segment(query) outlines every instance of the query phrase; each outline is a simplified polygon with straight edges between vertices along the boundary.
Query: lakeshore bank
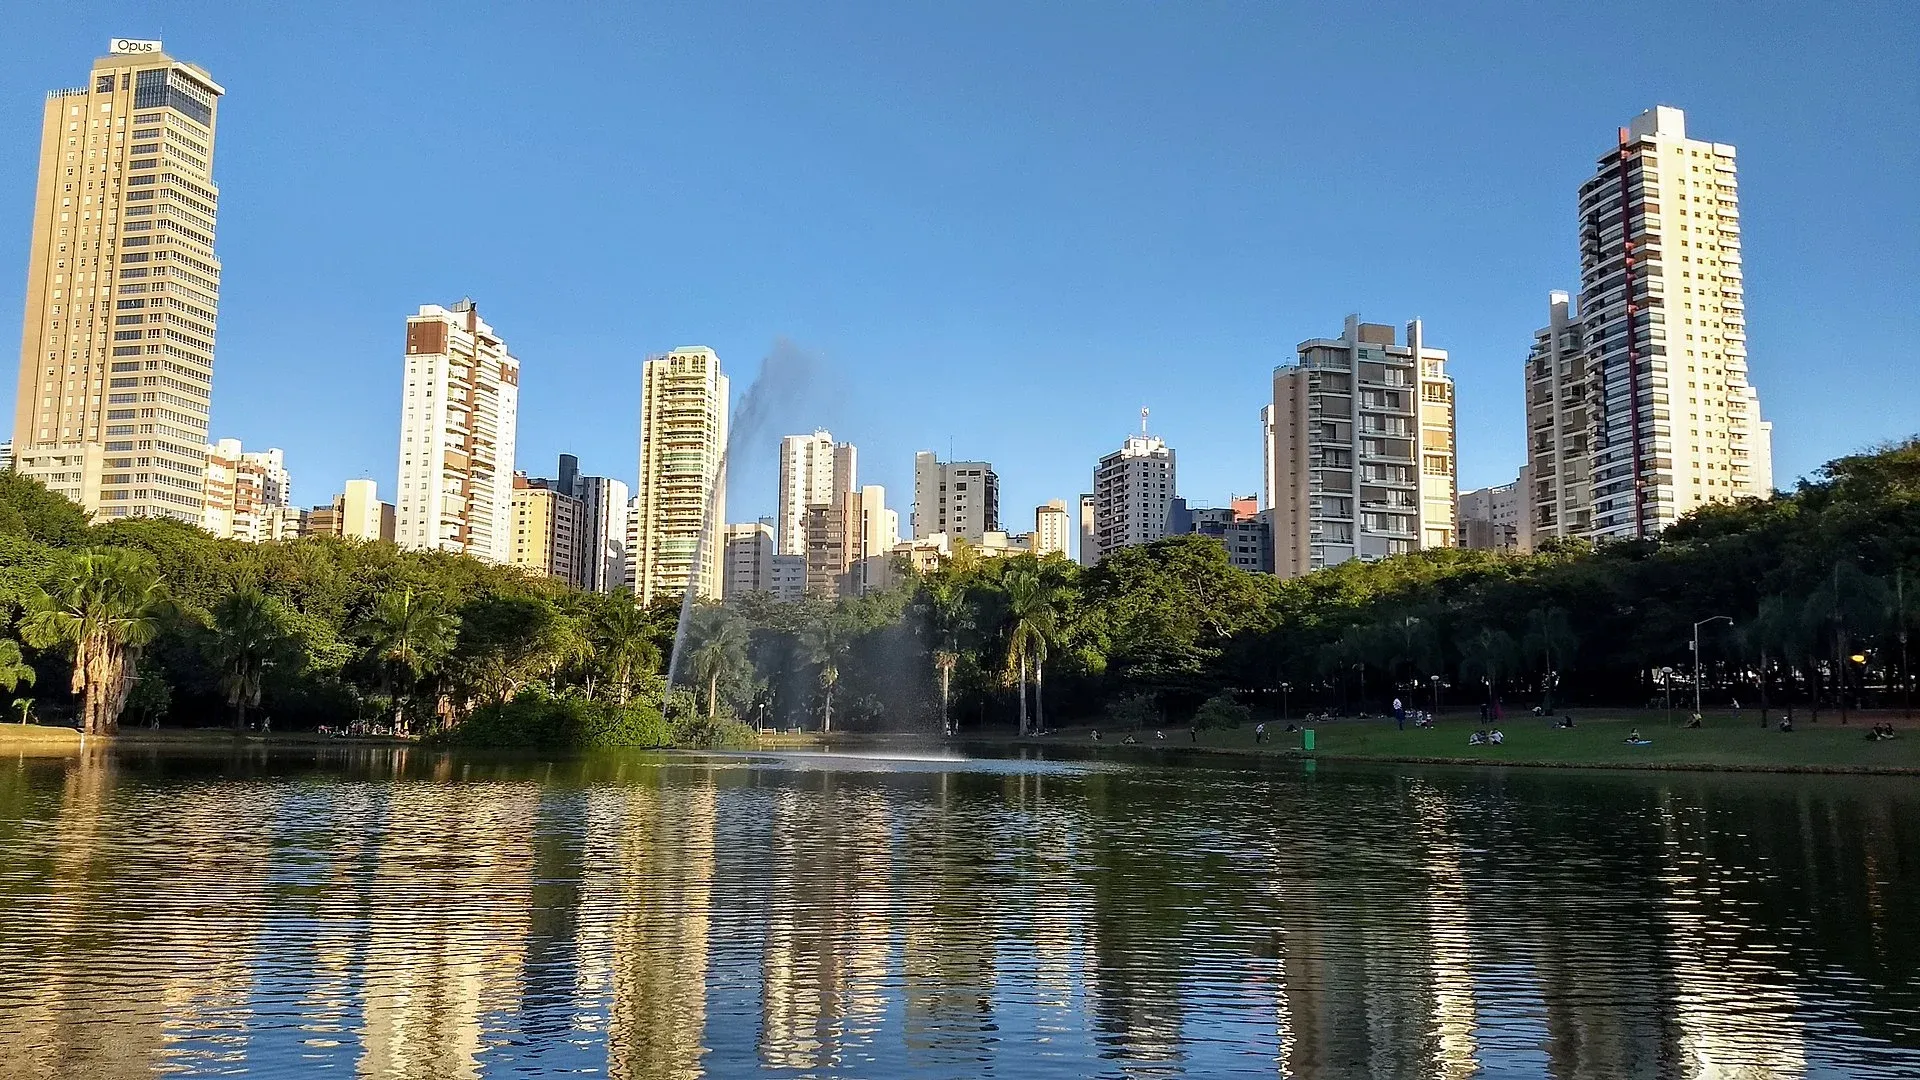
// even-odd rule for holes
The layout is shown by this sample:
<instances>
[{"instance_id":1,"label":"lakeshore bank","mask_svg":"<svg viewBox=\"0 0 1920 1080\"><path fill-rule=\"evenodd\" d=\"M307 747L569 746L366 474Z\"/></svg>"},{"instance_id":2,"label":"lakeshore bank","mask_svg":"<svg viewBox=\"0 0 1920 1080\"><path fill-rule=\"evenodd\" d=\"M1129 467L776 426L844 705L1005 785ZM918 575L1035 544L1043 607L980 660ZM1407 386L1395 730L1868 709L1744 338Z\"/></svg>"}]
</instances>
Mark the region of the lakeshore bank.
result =
<instances>
[{"instance_id":1,"label":"lakeshore bank","mask_svg":"<svg viewBox=\"0 0 1920 1080\"><path fill-rule=\"evenodd\" d=\"M1802 710L1791 733L1760 726L1758 712L1706 714L1699 730L1669 724L1665 711L1574 710L1574 728L1555 728L1545 719L1528 715L1489 724L1472 717L1444 717L1431 728L1398 729L1390 718L1294 722L1315 732L1315 749L1306 751L1302 731L1286 732L1284 723L1268 721L1266 741L1258 741L1254 725L1196 732L1183 727L1129 731L1074 726L1024 738L1009 733L971 732L949 739L921 733L765 731L754 749L773 751L857 752L976 748L1002 753L1030 749L1061 750L1074 755L1145 762L1249 757L1311 761L1554 768L1883 775L1920 775L1920 727L1907 726L1898 714L1856 714L1843 726L1834 712L1814 724ZM306 732L239 733L223 728L128 729L113 737L85 739L84 745L152 748L413 747L416 741L391 737L337 738ZM63 755L81 751L84 742L74 728L0 723L0 753L9 756ZM1467 744L1472 732L1498 726L1505 738L1501 746ZM1888 741L1868 740L1868 728L1881 721L1895 724L1898 737ZM1629 745L1628 733L1637 732L1649 745Z\"/></svg>"},{"instance_id":2,"label":"lakeshore bank","mask_svg":"<svg viewBox=\"0 0 1920 1080\"><path fill-rule=\"evenodd\" d=\"M1898 714L1856 714L1843 726L1837 713L1824 713L1817 724L1798 710L1792 732L1778 731L1779 710L1762 729L1757 711L1706 713L1698 730L1678 726L1684 715L1676 710L1671 726L1664 711L1574 710L1574 728L1554 728L1548 718L1510 715L1496 725L1471 716L1443 717L1431 728L1398 728L1390 717L1293 723L1314 731L1314 750L1305 750L1302 731L1286 732L1286 724L1268 721L1266 741L1258 743L1254 726L1195 732L1185 727L1138 731L1101 730L1096 742L1091 728L1060 729L1036 738L982 736L953 740L959 744L1071 746L1104 755L1257 756L1304 760L1552 768L1883 775L1920 775L1920 727L1906 726ZM1472 732L1497 728L1504 734L1502 745L1468 745ZM1896 738L1884 742L1867 739L1869 727L1881 721L1896 725ZM1628 735L1636 730L1648 746L1629 745Z\"/></svg>"}]
</instances>

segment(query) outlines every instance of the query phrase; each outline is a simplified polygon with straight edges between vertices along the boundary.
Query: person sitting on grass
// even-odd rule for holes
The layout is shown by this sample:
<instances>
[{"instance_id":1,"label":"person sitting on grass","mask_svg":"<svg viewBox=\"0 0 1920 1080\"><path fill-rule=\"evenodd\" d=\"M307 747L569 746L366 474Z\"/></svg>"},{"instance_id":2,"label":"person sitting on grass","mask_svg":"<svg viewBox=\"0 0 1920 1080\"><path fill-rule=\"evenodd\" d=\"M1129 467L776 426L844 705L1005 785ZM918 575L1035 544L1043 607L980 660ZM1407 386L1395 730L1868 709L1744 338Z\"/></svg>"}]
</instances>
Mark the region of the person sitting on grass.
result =
<instances>
[{"instance_id":1,"label":"person sitting on grass","mask_svg":"<svg viewBox=\"0 0 1920 1080\"><path fill-rule=\"evenodd\" d=\"M1133 734L1128 734L1123 740L1123 745L1137 745L1138 741Z\"/></svg>"},{"instance_id":2,"label":"person sitting on grass","mask_svg":"<svg viewBox=\"0 0 1920 1080\"><path fill-rule=\"evenodd\" d=\"M1642 741L1637 728L1632 728L1629 732L1625 740L1626 744L1636 744Z\"/></svg>"},{"instance_id":3,"label":"person sitting on grass","mask_svg":"<svg viewBox=\"0 0 1920 1080\"><path fill-rule=\"evenodd\" d=\"M1502 745L1504 741L1504 735L1499 729L1495 728L1488 736L1488 740L1491 745Z\"/></svg>"},{"instance_id":4,"label":"person sitting on grass","mask_svg":"<svg viewBox=\"0 0 1920 1080\"><path fill-rule=\"evenodd\" d=\"M1795 730L1791 714L1782 717L1778 724L1778 730L1781 732L1791 732Z\"/></svg>"},{"instance_id":5,"label":"person sitting on grass","mask_svg":"<svg viewBox=\"0 0 1920 1080\"><path fill-rule=\"evenodd\" d=\"M1487 733L1483 730L1476 730L1470 735L1468 745L1471 746L1478 746L1486 744L1488 740Z\"/></svg>"},{"instance_id":6,"label":"person sitting on grass","mask_svg":"<svg viewBox=\"0 0 1920 1080\"><path fill-rule=\"evenodd\" d=\"M1892 739L1896 736L1891 722L1882 722L1874 725L1867 734L1868 741L1883 741Z\"/></svg>"},{"instance_id":7,"label":"person sitting on grass","mask_svg":"<svg viewBox=\"0 0 1920 1080\"><path fill-rule=\"evenodd\" d=\"M1683 726L1687 729L1700 729L1702 726L1702 717L1698 712L1691 714L1689 721Z\"/></svg>"}]
</instances>

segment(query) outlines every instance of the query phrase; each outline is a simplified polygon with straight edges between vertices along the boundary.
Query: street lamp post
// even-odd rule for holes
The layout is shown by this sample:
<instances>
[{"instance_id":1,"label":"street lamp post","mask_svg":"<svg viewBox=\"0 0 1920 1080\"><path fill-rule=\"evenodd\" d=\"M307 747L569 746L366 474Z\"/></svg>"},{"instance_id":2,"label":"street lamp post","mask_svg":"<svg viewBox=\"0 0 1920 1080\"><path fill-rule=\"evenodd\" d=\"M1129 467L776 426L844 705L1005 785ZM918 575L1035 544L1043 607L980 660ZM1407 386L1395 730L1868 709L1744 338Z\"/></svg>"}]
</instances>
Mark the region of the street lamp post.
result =
<instances>
[{"instance_id":1,"label":"street lamp post","mask_svg":"<svg viewBox=\"0 0 1920 1080\"><path fill-rule=\"evenodd\" d=\"M1283 681L1280 685L1280 689L1283 697L1283 723L1290 722L1289 701L1289 692L1291 688L1290 682Z\"/></svg>"},{"instance_id":2,"label":"street lamp post","mask_svg":"<svg viewBox=\"0 0 1920 1080\"><path fill-rule=\"evenodd\" d=\"M1674 670L1669 666L1664 666L1658 670L1663 688L1667 726L1672 727L1671 706L1671 680Z\"/></svg>"},{"instance_id":3,"label":"street lamp post","mask_svg":"<svg viewBox=\"0 0 1920 1080\"><path fill-rule=\"evenodd\" d=\"M1701 712L1701 688L1702 660L1700 650L1700 629L1705 625L1724 620L1731 626L1735 623L1731 616L1717 615L1693 623L1693 676L1695 704L1694 715L1699 716Z\"/></svg>"}]
</instances>

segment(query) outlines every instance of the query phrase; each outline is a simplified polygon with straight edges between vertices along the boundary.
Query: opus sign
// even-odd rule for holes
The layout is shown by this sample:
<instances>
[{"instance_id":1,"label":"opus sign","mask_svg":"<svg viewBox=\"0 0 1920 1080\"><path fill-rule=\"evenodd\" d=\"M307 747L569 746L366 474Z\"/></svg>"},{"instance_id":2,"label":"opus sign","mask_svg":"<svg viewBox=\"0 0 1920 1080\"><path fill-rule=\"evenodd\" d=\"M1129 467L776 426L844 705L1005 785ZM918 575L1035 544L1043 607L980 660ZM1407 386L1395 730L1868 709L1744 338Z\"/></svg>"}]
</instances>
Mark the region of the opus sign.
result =
<instances>
[{"instance_id":1,"label":"opus sign","mask_svg":"<svg viewBox=\"0 0 1920 1080\"><path fill-rule=\"evenodd\" d=\"M158 40L151 40L120 38L114 38L110 44L110 54L130 54L157 53L161 51L162 42Z\"/></svg>"}]
</instances>

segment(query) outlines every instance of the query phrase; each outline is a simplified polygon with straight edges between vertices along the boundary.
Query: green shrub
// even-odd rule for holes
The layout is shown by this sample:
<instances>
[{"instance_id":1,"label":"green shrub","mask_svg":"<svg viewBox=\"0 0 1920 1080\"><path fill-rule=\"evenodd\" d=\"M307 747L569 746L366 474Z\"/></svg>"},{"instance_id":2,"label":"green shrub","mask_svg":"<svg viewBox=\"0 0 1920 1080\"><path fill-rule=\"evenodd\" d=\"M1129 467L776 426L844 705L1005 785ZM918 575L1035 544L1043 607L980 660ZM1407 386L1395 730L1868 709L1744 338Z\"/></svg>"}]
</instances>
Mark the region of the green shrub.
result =
<instances>
[{"instance_id":1,"label":"green shrub","mask_svg":"<svg viewBox=\"0 0 1920 1080\"><path fill-rule=\"evenodd\" d=\"M628 748L655 748L673 745L675 741L670 727L659 711L651 706L637 701L623 706L611 703L595 703L585 713L577 733L577 747L585 749Z\"/></svg>"},{"instance_id":2,"label":"green shrub","mask_svg":"<svg viewBox=\"0 0 1920 1080\"><path fill-rule=\"evenodd\" d=\"M507 703L490 703L476 709L454 727L429 739L433 744L474 748L559 750L633 748L654 748L674 745L672 731L658 710L638 700L625 705L567 697L554 698L536 689L528 689Z\"/></svg>"},{"instance_id":3,"label":"green shrub","mask_svg":"<svg viewBox=\"0 0 1920 1080\"><path fill-rule=\"evenodd\" d=\"M1193 726L1202 730L1221 728L1238 728L1251 719L1252 713L1248 707L1237 702L1229 692L1223 690L1203 703L1196 712Z\"/></svg>"},{"instance_id":4,"label":"green shrub","mask_svg":"<svg viewBox=\"0 0 1920 1080\"><path fill-rule=\"evenodd\" d=\"M1158 722L1158 706L1153 696L1146 694L1134 694L1118 698L1110 706L1108 712L1109 718L1114 727L1140 729Z\"/></svg>"}]
</instances>

